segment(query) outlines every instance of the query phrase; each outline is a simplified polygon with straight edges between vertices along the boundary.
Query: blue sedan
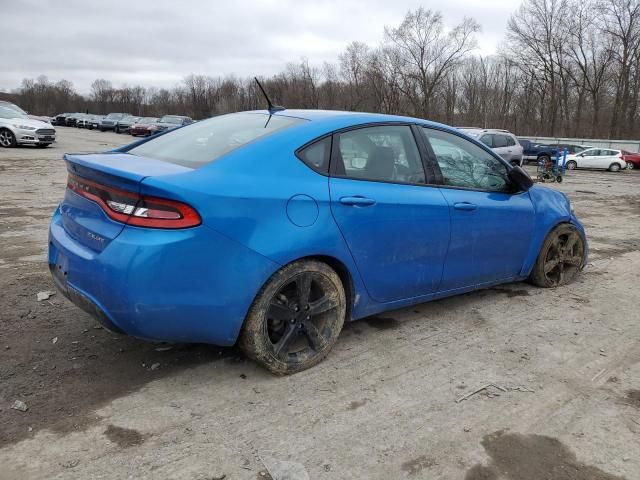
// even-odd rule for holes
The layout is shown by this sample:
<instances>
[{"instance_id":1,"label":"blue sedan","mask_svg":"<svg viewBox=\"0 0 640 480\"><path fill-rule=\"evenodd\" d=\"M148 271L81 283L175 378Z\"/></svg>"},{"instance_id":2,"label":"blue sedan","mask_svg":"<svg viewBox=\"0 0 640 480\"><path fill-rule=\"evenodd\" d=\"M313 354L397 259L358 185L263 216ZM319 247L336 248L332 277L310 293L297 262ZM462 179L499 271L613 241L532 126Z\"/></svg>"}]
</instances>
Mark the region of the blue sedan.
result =
<instances>
[{"instance_id":1,"label":"blue sedan","mask_svg":"<svg viewBox=\"0 0 640 480\"><path fill-rule=\"evenodd\" d=\"M504 283L525 280L542 287L555 287L570 282L586 263L587 253L586 235L565 194L534 184L522 168L510 166L484 145L450 127L418 119L385 115L327 111L286 110L245 112L218 116L102 154L66 154L68 183L64 199L55 212L50 225L49 264L56 286L72 301L98 319L106 328L145 339L230 345L237 343L250 356L276 374L293 373L314 366L329 353L345 322L389 310Z\"/></svg>"}]
</instances>

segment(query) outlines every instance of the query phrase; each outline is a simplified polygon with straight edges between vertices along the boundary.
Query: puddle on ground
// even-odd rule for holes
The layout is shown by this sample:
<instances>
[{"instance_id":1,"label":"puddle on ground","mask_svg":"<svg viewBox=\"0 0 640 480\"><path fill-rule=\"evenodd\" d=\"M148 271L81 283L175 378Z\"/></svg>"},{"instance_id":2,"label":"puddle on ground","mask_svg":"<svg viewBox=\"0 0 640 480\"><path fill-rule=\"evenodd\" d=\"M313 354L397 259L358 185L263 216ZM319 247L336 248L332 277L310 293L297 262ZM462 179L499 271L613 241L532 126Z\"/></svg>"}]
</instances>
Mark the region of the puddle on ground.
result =
<instances>
[{"instance_id":1,"label":"puddle on ground","mask_svg":"<svg viewBox=\"0 0 640 480\"><path fill-rule=\"evenodd\" d=\"M492 461L487 465L477 464L467 471L465 480L626 480L622 477L607 473L594 466L582 464L578 461L575 454L556 438L538 435L528 435L498 431L484 437L481 443Z\"/></svg>"},{"instance_id":2,"label":"puddle on ground","mask_svg":"<svg viewBox=\"0 0 640 480\"><path fill-rule=\"evenodd\" d=\"M127 448L142 444L146 438L141 433L136 430L109 425L104 433L111 442L115 443L122 448Z\"/></svg>"}]
</instances>

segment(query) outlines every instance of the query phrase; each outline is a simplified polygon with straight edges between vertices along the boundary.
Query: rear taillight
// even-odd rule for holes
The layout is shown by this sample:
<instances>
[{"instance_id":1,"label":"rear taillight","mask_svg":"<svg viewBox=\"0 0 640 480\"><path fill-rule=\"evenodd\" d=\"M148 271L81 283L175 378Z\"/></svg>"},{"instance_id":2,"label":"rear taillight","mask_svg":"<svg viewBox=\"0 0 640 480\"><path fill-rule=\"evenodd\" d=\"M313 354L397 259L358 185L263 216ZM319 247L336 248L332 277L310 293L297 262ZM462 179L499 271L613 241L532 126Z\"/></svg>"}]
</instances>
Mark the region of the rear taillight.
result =
<instances>
[{"instance_id":1,"label":"rear taillight","mask_svg":"<svg viewBox=\"0 0 640 480\"><path fill-rule=\"evenodd\" d=\"M198 213L190 206L181 202L153 197L142 196L136 193L102 185L69 173L67 188L82 196L99 204L108 216L113 220L130 225L153 228L174 229L193 227L201 224L201 219Z\"/></svg>"}]
</instances>

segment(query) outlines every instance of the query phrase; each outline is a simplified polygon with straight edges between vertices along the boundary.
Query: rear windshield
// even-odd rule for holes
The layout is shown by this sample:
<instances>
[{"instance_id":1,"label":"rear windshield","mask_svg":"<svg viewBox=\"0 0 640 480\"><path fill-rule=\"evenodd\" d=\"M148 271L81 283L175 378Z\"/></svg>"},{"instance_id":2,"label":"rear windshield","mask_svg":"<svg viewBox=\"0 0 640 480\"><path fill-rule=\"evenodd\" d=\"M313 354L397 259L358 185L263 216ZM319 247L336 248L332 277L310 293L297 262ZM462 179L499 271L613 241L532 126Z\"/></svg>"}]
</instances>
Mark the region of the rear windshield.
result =
<instances>
[{"instance_id":1,"label":"rear windshield","mask_svg":"<svg viewBox=\"0 0 640 480\"><path fill-rule=\"evenodd\" d=\"M151 140L131 149L128 153L141 156L149 157L192 168L197 168L214 161L223 155L259 138L305 121L301 119L288 117L253 113L236 113L216 117L189 125L175 130Z\"/></svg>"},{"instance_id":2,"label":"rear windshield","mask_svg":"<svg viewBox=\"0 0 640 480\"><path fill-rule=\"evenodd\" d=\"M182 117L168 116L164 116L160 121L160 123L164 123L181 124L182 122Z\"/></svg>"}]
</instances>

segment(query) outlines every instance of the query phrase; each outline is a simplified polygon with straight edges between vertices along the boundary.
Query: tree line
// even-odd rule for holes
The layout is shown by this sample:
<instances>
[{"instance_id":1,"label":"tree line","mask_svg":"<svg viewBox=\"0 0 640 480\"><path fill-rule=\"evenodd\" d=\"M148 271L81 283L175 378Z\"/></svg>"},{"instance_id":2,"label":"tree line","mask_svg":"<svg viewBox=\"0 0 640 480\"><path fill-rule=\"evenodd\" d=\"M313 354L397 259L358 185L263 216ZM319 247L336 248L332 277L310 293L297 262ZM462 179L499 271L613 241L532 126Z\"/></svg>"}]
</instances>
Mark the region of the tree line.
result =
<instances>
[{"instance_id":1,"label":"tree line","mask_svg":"<svg viewBox=\"0 0 640 480\"><path fill-rule=\"evenodd\" d=\"M335 62L315 66L307 59L287 65L282 72L261 80L274 102L290 108L313 108L365 111L407 115L434 120L452 125L506 128L521 135L623 138L640 138L640 0L525 0L509 20L505 39L496 56L475 55L480 24L468 17L452 28L446 29L441 13L420 7L407 13L399 26L385 27L383 40L376 48L357 41L348 45ZM234 111L264 108L265 102L253 79L190 74L172 89L124 85L118 88L106 79L94 80L89 95L79 95L70 81L49 82L45 76L24 80L12 96L24 109L37 114L52 114L64 111L88 111L92 113L127 112L138 115L185 114L197 119Z\"/></svg>"}]
</instances>

